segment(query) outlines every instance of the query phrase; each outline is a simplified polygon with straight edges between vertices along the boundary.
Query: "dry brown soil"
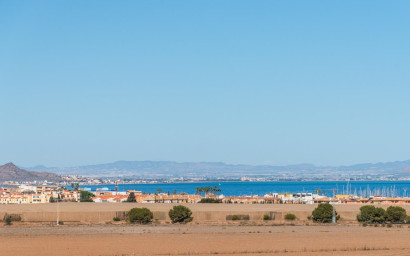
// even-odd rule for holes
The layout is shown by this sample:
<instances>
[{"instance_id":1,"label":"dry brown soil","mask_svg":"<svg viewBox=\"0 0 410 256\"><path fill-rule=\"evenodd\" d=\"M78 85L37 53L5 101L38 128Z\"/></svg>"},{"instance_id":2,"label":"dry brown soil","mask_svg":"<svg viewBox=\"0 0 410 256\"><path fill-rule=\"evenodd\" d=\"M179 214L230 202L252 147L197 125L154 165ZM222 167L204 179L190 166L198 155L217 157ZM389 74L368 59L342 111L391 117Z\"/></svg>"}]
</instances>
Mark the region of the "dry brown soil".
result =
<instances>
[{"instance_id":1,"label":"dry brown soil","mask_svg":"<svg viewBox=\"0 0 410 256\"><path fill-rule=\"evenodd\" d=\"M410 228L404 226L400 228L347 226L206 226L194 225L190 226L178 225L153 226L149 225L103 225L85 226L8 226L0 227L0 255L24 255L28 256L49 255L87 255L94 256L125 255L280 255L293 256L300 255L304 256L323 255L347 255L351 256L362 255L410 255Z\"/></svg>"}]
</instances>

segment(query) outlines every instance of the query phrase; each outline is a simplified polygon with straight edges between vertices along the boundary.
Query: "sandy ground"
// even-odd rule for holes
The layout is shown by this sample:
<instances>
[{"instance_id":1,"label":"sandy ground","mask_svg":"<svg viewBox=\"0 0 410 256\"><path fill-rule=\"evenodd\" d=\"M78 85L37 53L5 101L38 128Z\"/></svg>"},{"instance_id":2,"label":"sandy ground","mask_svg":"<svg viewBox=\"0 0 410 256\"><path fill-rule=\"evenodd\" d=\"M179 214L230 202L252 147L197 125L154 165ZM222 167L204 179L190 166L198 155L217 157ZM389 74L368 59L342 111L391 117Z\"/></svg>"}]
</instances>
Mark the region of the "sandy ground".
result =
<instances>
[{"instance_id":1,"label":"sandy ground","mask_svg":"<svg viewBox=\"0 0 410 256\"><path fill-rule=\"evenodd\" d=\"M244 212L267 211L300 212L311 211L318 205L294 204L186 204L193 212L214 211L237 211ZM97 211L104 212L111 212L128 210L134 207L146 207L154 211L167 211L177 204L149 204L127 203L60 203L59 206L61 212L93 212ZM0 205L0 212L18 213L39 212L55 212L58 204L25 204L17 205L9 204L7 205ZM343 204L341 205L335 205L336 211L347 212L359 212L360 207L364 204ZM410 211L410 205L399 205L409 211ZM376 204L374 206L386 208L391 205L380 205Z\"/></svg>"},{"instance_id":2,"label":"sandy ground","mask_svg":"<svg viewBox=\"0 0 410 256\"><path fill-rule=\"evenodd\" d=\"M96 256L127 255L270 255L302 256L325 255L410 255L410 228L404 226L400 228L347 226L195 226L173 225L158 226L146 225L103 225L99 226L14 226L0 227L0 255L25 255L29 256L46 255L85 255Z\"/></svg>"}]
</instances>

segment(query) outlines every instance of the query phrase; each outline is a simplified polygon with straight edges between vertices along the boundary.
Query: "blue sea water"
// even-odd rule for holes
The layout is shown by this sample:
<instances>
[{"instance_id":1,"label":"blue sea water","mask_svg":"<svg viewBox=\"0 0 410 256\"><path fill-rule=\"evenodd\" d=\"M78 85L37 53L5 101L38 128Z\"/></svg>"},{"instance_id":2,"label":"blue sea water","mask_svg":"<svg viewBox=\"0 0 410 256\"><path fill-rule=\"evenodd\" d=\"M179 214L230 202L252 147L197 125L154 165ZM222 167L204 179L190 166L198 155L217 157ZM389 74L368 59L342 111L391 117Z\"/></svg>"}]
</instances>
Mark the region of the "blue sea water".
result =
<instances>
[{"instance_id":1,"label":"blue sea water","mask_svg":"<svg viewBox=\"0 0 410 256\"><path fill-rule=\"evenodd\" d=\"M348 182L344 181L316 181L312 182L219 182L191 183L167 183L145 184L118 184L118 191L135 190L147 193L156 193L158 188L165 192L176 193L184 192L190 194L195 194L195 188L203 186L217 186L222 190L221 195L229 196L257 195L262 196L270 192L279 193L310 192L314 193L317 189L329 196L333 195L333 191L337 194L354 194L364 196L376 195L389 196L410 196L410 181L352 181ZM93 192L98 188L107 188L110 190L115 190L115 185L88 185L81 188L90 188Z\"/></svg>"}]
</instances>

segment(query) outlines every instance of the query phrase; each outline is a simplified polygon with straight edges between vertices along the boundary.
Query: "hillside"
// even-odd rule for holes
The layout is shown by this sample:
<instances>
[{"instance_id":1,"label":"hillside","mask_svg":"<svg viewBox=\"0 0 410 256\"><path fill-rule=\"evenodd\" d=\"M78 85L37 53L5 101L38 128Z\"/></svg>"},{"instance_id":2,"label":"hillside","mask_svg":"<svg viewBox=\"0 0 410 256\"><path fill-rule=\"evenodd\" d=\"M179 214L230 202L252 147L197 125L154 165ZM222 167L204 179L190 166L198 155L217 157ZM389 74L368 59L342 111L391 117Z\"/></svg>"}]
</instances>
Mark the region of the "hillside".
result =
<instances>
[{"instance_id":1,"label":"hillside","mask_svg":"<svg viewBox=\"0 0 410 256\"><path fill-rule=\"evenodd\" d=\"M59 176L53 173L48 172L44 172L28 171L21 169L12 163L8 163L0 166L0 182L7 181L16 181L20 182L33 181L60 181L61 179Z\"/></svg>"},{"instance_id":2,"label":"hillside","mask_svg":"<svg viewBox=\"0 0 410 256\"><path fill-rule=\"evenodd\" d=\"M236 165L219 162L199 162L195 163L191 162L153 161L119 161L111 163L72 167L50 167L40 166L29 168L30 170L54 172L60 174L77 174L87 176L104 177L143 177L147 178L170 177L216 177L220 178L229 177L256 176L273 177L281 179L294 178L337 178L344 179L356 177L358 178L371 179L383 177L410 177L410 160L405 161L401 161L381 163L370 163L347 166L317 166L310 164L289 165L285 166L255 165Z\"/></svg>"}]
</instances>

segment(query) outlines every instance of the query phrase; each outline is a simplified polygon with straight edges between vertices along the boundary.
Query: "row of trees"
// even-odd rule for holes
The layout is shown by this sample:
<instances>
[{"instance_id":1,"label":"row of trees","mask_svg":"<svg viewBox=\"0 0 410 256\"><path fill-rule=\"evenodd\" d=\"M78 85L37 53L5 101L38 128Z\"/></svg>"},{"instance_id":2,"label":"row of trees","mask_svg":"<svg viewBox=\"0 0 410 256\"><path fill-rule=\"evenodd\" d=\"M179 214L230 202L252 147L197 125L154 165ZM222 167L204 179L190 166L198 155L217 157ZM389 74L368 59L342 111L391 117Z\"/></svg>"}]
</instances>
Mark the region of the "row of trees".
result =
<instances>
[{"instance_id":1,"label":"row of trees","mask_svg":"<svg viewBox=\"0 0 410 256\"><path fill-rule=\"evenodd\" d=\"M152 211L147 208L133 208L128 212L127 216L127 220L131 223L147 224L153 221L153 215ZM189 208L182 205L177 205L179 206L175 206L168 213L172 223L182 223L184 224L193 221L192 212Z\"/></svg>"},{"instance_id":2,"label":"row of trees","mask_svg":"<svg viewBox=\"0 0 410 256\"><path fill-rule=\"evenodd\" d=\"M360 208L360 214L357 215L357 220L362 223L368 224L372 224L397 223L410 223L410 216L407 216L406 210L399 206L390 206L386 210L380 207L376 207L372 205L365 205ZM324 223L332 223L332 217L335 216L337 221L340 217L340 216L334 209L332 205L327 203L317 205L319 206L313 210L312 215L308 218L315 222Z\"/></svg>"},{"instance_id":3,"label":"row of trees","mask_svg":"<svg viewBox=\"0 0 410 256\"><path fill-rule=\"evenodd\" d=\"M360 208L360 214L357 215L357 220L362 223L373 224L377 223L379 224L383 224L387 222L394 223L403 223L405 222L410 223L410 216L407 216L405 209L399 206L389 206L386 211L380 207L376 207L372 205L367 205Z\"/></svg>"},{"instance_id":4,"label":"row of trees","mask_svg":"<svg viewBox=\"0 0 410 256\"><path fill-rule=\"evenodd\" d=\"M383 208L367 205L360 208L360 213L357 217L359 222L368 223L384 223L388 222L393 223L403 223L405 222L410 223L410 216L407 216L405 209L398 206L391 206L384 210ZM331 204L323 203L317 206L309 217L312 221L320 223L331 223L334 216L336 221L340 219L340 215L335 210ZM189 208L182 205L178 205L173 207L168 213L172 223L187 223L193 221L192 212ZM146 224L151 222L153 218L153 214L148 208L133 208L128 212L127 219L130 223L135 223ZM287 214L286 219L293 220L297 218L292 214Z\"/></svg>"},{"instance_id":5,"label":"row of trees","mask_svg":"<svg viewBox=\"0 0 410 256\"><path fill-rule=\"evenodd\" d=\"M212 186L207 186L205 187L197 187L196 190L196 194L198 194L202 195L204 192L204 195L207 199L210 193L211 193L215 195L219 195L221 191L221 190L218 186L210 187Z\"/></svg>"}]
</instances>

